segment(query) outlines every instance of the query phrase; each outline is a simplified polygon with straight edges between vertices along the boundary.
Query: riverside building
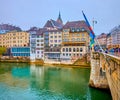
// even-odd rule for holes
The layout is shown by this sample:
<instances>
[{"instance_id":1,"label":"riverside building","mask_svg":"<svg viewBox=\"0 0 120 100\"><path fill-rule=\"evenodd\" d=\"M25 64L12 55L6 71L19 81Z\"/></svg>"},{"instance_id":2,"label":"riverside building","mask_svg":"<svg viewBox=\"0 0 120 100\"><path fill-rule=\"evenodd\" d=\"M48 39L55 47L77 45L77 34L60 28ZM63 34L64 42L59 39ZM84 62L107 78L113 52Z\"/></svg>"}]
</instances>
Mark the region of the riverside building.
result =
<instances>
[{"instance_id":1,"label":"riverside building","mask_svg":"<svg viewBox=\"0 0 120 100\"><path fill-rule=\"evenodd\" d=\"M39 29L38 31L31 31L30 34L30 58L31 60L40 59L44 59L44 40L43 33L43 29Z\"/></svg>"},{"instance_id":2,"label":"riverside building","mask_svg":"<svg viewBox=\"0 0 120 100\"><path fill-rule=\"evenodd\" d=\"M73 21L71 22L67 22L63 27L62 38L62 42L61 55L61 59L64 59L68 60L73 59L77 59L81 57L88 52L89 52L89 30L85 23L85 21Z\"/></svg>"},{"instance_id":3,"label":"riverside building","mask_svg":"<svg viewBox=\"0 0 120 100\"><path fill-rule=\"evenodd\" d=\"M29 33L28 32L24 32L10 31L12 32L3 33L5 34L0 34L0 46L3 47L8 47L6 48L15 47L22 47L29 46Z\"/></svg>"},{"instance_id":4,"label":"riverside building","mask_svg":"<svg viewBox=\"0 0 120 100\"><path fill-rule=\"evenodd\" d=\"M44 32L44 53L45 59L59 59L60 58L61 50L62 36L62 30L63 24L62 19L60 13L59 14L58 19L56 21L51 19L52 20L48 20L44 26L44 27L46 30L46 32Z\"/></svg>"}]
</instances>

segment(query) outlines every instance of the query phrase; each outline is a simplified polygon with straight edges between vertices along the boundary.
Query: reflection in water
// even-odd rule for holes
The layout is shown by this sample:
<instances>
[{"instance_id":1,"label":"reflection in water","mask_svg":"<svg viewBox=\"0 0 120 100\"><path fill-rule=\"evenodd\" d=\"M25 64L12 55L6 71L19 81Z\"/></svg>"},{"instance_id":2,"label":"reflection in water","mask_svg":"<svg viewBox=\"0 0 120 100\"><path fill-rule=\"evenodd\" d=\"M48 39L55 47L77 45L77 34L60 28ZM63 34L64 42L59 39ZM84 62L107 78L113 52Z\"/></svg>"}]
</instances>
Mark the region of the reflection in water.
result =
<instances>
[{"instance_id":1,"label":"reflection in water","mask_svg":"<svg viewBox=\"0 0 120 100\"><path fill-rule=\"evenodd\" d=\"M60 99L65 100L106 100L112 100L110 94L106 92L101 91L91 88L88 87L88 85L90 69L78 68L70 68L50 67L48 65L48 67L32 65L31 66L27 64L19 64L13 63L15 64L0 64L0 72L0 100L6 99L7 100L9 97L9 100L34 100L56 100Z\"/></svg>"}]
</instances>

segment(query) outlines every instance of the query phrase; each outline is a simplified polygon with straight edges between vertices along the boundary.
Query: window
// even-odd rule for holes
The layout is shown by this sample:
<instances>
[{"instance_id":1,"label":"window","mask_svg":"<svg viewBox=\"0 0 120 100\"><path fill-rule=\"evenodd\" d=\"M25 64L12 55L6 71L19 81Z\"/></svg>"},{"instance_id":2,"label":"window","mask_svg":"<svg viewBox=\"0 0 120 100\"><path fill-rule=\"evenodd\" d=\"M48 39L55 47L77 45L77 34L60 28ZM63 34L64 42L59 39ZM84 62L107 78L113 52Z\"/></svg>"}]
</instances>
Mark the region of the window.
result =
<instances>
[{"instance_id":1,"label":"window","mask_svg":"<svg viewBox=\"0 0 120 100\"><path fill-rule=\"evenodd\" d=\"M68 56L68 53L66 53L66 56Z\"/></svg>"},{"instance_id":2,"label":"window","mask_svg":"<svg viewBox=\"0 0 120 100\"><path fill-rule=\"evenodd\" d=\"M80 30L85 31L85 29L83 28Z\"/></svg>"},{"instance_id":3,"label":"window","mask_svg":"<svg viewBox=\"0 0 120 100\"><path fill-rule=\"evenodd\" d=\"M54 40L50 40L51 44L53 41Z\"/></svg>"},{"instance_id":4,"label":"window","mask_svg":"<svg viewBox=\"0 0 120 100\"><path fill-rule=\"evenodd\" d=\"M75 32L75 28L71 28L71 32Z\"/></svg>"},{"instance_id":5,"label":"window","mask_svg":"<svg viewBox=\"0 0 120 100\"><path fill-rule=\"evenodd\" d=\"M37 39L38 38L41 36L37 35Z\"/></svg>"},{"instance_id":6,"label":"window","mask_svg":"<svg viewBox=\"0 0 120 100\"><path fill-rule=\"evenodd\" d=\"M80 28L77 28L76 31L79 32L80 32Z\"/></svg>"},{"instance_id":7,"label":"window","mask_svg":"<svg viewBox=\"0 0 120 100\"><path fill-rule=\"evenodd\" d=\"M80 48L80 52L84 51L82 50L84 49Z\"/></svg>"},{"instance_id":8,"label":"window","mask_svg":"<svg viewBox=\"0 0 120 100\"><path fill-rule=\"evenodd\" d=\"M50 38L53 38L53 36L50 36Z\"/></svg>"},{"instance_id":9,"label":"window","mask_svg":"<svg viewBox=\"0 0 120 100\"><path fill-rule=\"evenodd\" d=\"M62 31L67 32L68 32L68 29L65 29Z\"/></svg>"},{"instance_id":10,"label":"window","mask_svg":"<svg viewBox=\"0 0 120 100\"><path fill-rule=\"evenodd\" d=\"M54 42L57 42L57 40L54 40Z\"/></svg>"},{"instance_id":11,"label":"window","mask_svg":"<svg viewBox=\"0 0 120 100\"><path fill-rule=\"evenodd\" d=\"M61 36L58 37L61 38Z\"/></svg>"},{"instance_id":12,"label":"window","mask_svg":"<svg viewBox=\"0 0 120 100\"><path fill-rule=\"evenodd\" d=\"M75 52L75 48L73 48L73 52Z\"/></svg>"},{"instance_id":13,"label":"window","mask_svg":"<svg viewBox=\"0 0 120 100\"><path fill-rule=\"evenodd\" d=\"M71 48L69 48L69 52L71 52Z\"/></svg>"},{"instance_id":14,"label":"window","mask_svg":"<svg viewBox=\"0 0 120 100\"><path fill-rule=\"evenodd\" d=\"M79 55L82 56L82 54Z\"/></svg>"},{"instance_id":15,"label":"window","mask_svg":"<svg viewBox=\"0 0 120 100\"><path fill-rule=\"evenodd\" d=\"M82 33L82 37L84 37L84 35L86 34Z\"/></svg>"},{"instance_id":16,"label":"window","mask_svg":"<svg viewBox=\"0 0 120 100\"><path fill-rule=\"evenodd\" d=\"M63 48L63 52L65 52L65 48Z\"/></svg>"},{"instance_id":17,"label":"window","mask_svg":"<svg viewBox=\"0 0 120 100\"><path fill-rule=\"evenodd\" d=\"M54 37L57 38L57 36Z\"/></svg>"},{"instance_id":18,"label":"window","mask_svg":"<svg viewBox=\"0 0 120 100\"><path fill-rule=\"evenodd\" d=\"M79 52L79 48L77 48L77 52Z\"/></svg>"},{"instance_id":19,"label":"window","mask_svg":"<svg viewBox=\"0 0 120 100\"><path fill-rule=\"evenodd\" d=\"M66 52L68 52L68 48L66 48Z\"/></svg>"},{"instance_id":20,"label":"window","mask_svg":"<svg viewBox=\"0 0 120 100\"><path fill-rule=\"evenodd\" d=\"M43 42L43 40L40 41Z\"/></svg>"},{"instance_id":21,"label":"window","mask_svg":"<svg viewBox=\"0 0 120 100\"><path fill-rule=\"evenodd\" d=\"M36 45L39 46L39 44Z\"/></svg>"},{"instance_id":22,"label":"window","mask_svg":"<svg viewBox=\"0 0 120 100\"><path fill-rule=\"evenodd\" d=\"M83 41L85 41L85 38L80 39Z\"/></svg>"},{"instance_id":23,"label":"window","mask_svg":"<svg viewBox=\"0 0 120 100\"><path fill-rule=\"evenodd\" d=\"M61 42L61 40L58 41Z\"/></svg>"}]
</instances>

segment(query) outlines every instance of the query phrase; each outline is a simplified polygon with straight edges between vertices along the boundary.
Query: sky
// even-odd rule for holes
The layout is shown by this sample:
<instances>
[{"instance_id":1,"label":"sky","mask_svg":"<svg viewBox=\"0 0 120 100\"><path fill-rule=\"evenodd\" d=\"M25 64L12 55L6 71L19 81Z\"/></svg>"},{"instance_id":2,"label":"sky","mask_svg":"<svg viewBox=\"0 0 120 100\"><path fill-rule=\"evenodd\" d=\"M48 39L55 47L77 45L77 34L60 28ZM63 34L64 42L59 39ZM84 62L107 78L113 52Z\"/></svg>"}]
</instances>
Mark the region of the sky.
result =
<instances>
[{"instance_id":1,"label":"sky","mask_svg":"<svg viewBox=\"0 0 120 100\"><path fill-rule=\"evenodd\" d=\"M46 21L50 19L56 20L58 17L59 11L60 11L62 19L64 23L64 24L68 21L73 21L84 20L84 18L82 14L82 10L83 10L91 25L92 27L93 23L92 25L93 17L97 22L97 24L94 24L94 30L95 34L107 33L111 32L109 31L116 26L120 25L120 0L0 0L0 24L2 23L6 24L7 23L17 26L18 26L23 30L27 30L31 27L35 26L41 28L45 25Z\"/></svg>"}]
</instances>

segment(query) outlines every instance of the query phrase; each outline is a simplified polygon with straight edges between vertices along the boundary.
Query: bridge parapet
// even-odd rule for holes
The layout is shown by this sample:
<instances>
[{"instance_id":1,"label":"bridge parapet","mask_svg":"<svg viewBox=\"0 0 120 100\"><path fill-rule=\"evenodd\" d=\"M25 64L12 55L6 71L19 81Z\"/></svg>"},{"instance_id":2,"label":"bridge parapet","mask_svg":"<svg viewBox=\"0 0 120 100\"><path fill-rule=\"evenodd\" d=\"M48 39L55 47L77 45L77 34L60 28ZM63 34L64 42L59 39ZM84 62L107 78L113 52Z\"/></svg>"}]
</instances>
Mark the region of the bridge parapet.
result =
<instances>
[{"instance_id":1,"label":"bridge parapet","mask_svg":"<svg viewBox=\"0 0 120 100\"><path fill-rule=\"evenodd\" d=\"M91 57L91 73L90 78L89 85L96 88L106 89L110 88L110 89L112 96L113 100L120 100L120 58L118 57L113 56L108 54L96 52L92 52Z\"/></svg>"}]
</instances>

